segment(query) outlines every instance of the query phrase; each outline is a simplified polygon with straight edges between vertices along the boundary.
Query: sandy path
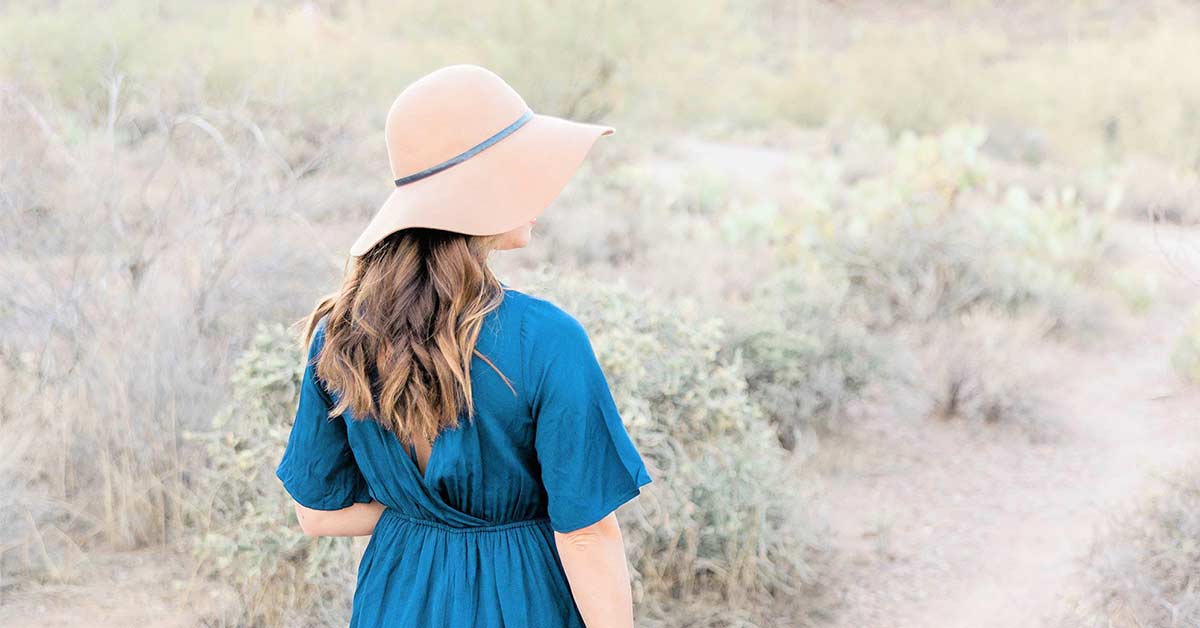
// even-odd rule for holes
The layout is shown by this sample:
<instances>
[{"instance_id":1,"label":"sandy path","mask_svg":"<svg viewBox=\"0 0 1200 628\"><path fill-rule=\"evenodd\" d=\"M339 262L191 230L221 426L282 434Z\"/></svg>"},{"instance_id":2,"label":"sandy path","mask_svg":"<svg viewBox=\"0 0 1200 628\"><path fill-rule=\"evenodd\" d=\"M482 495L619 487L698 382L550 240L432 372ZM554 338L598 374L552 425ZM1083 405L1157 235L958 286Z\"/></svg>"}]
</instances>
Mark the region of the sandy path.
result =
<instances>
[{"instance_id":1,"label":"sandy path","mask_svg":"<svg viewBox=\"0 0 1200 628\"><path fill-rule=\"evenodd\" d=\"M1049 626L1073 596L1078 563L1095 537L1096 526L1114 509L1129 507L1164 472L1200 457L1200 391L1175 379L1168 356L1192 303L1200 303L1200 289L1178 275L1179 271L1200 279L1200 266L1185 258L1187 268L1169 265L1154 245L1156 233L1146 225L1130 223L1119 226L1123 248L1137 255L1137 264L1164 281L1164 293L1148 315L1117 322L1104 338L1086 342L1086 347L1046 346L1031 357L1030 366L1043 373L1061 430L1053 437L1040 442L1020 433L909 417L872 416L857 426L844 443L835 444L822 456L827 475L828 512L842 555L840 569L846 579L838 585L844 606L835 625L926 628ZM1158 229L1157 238L1168 237L1173 256L1200 254L1200 240L1188 232Z\"/></svg>"},{"instance_id":2,"label":"sandy path","mask_svg":"<svg viewBox=\"0 0 1200 628\"><path fill-rule=\"evenodd\" d=\"M0 628L130 628L183 628L204 625L204 614L196 609L214 609L229 603L219 588L205 584L198 589L191 584L190 557L183 554L177 555L163 548L124 552L95 552L87 556L86 564L75 566L71 583L47 584L26 591L0 592Z\"/></svg>"}]
</instances>

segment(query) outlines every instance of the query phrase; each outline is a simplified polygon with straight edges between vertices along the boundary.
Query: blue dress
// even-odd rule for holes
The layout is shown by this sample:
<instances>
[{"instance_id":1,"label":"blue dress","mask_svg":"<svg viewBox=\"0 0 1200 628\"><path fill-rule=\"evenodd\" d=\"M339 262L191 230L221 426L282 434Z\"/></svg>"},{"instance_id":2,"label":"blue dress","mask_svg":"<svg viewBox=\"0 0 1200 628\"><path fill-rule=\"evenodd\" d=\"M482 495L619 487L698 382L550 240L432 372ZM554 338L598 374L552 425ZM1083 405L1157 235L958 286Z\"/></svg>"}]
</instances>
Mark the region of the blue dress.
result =
<instances>
[{"instance_id":1,"label":"blue dress","mask_svg":"<svg viewBox=\"0 0 1200 628\"><path fill-rule=\"evenodd\" d=\"M337 397L315 377L313 363L323 343L325 319L319 321L311 342L296 415L277 476L296 502L315 510L334 510L375 499L385 507L359 565L350 626L359 627L584 628L554 543L553 531L568 532L593 524L638 494L652 479L624 427L584 326L550 301L505 286L502 304L485 318L476 347L508 377L516 393L477 355L472 360L470 372L477 416L436 437L424 475L400 440L374 422L347 414L326 418Z\"/></svg>"}]
</instances>

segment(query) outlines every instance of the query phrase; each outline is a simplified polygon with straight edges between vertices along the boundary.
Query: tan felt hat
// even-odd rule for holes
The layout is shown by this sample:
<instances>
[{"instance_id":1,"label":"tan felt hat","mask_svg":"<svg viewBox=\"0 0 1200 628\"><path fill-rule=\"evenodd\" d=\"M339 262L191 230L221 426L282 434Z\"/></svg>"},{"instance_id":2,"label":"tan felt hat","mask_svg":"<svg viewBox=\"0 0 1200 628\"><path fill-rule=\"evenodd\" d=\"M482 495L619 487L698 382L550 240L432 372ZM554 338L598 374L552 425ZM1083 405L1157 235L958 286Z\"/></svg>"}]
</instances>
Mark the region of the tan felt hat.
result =
<instances>
[{"instance_id":1,"label":"tan felt hat","mask_svg":"<svg viewBox=\"0 0 1200 628\"><path fill-rule=\"evenodd\" d=\"M533 112L519 94L495 73L477 65L463 64L444 67L418 79L402 91L389 110L385 128L385 140L396 187L349 250L352 256L362 255L391 233L408 227L427 227L475 235L487 235L507 232L540 215L568 183L597 139L616 130L610 126L580 122Z\"/></svg>"}]
</instances>

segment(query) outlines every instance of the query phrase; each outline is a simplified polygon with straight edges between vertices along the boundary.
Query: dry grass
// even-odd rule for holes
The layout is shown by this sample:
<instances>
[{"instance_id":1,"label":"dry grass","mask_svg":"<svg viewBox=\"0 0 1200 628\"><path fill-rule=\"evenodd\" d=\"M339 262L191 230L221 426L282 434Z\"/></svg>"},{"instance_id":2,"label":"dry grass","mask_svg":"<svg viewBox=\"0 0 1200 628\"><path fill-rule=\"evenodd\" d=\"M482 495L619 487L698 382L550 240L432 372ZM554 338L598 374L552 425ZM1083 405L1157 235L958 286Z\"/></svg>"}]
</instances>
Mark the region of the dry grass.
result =
<instances>
[{"instance_id":1,"label":"dry grass","mask_svg":"<svg viewBox=\"0 0 1200 628\"><path fill-rule=\"evenodd\" d=\"M1200 624L1200 598L1195 583L1200 573L1200 506L1200 473L1194 465L1167 478L1153 494L1147 495L1139 509L1112 518L1099 539L1094 543L1086 562L1085 580L1089 588L1086 595L1064 622L1069 626L1119 628L1140 628L1146 626L1166 628L1183 628Z\"/></svg>"}]
</instances>

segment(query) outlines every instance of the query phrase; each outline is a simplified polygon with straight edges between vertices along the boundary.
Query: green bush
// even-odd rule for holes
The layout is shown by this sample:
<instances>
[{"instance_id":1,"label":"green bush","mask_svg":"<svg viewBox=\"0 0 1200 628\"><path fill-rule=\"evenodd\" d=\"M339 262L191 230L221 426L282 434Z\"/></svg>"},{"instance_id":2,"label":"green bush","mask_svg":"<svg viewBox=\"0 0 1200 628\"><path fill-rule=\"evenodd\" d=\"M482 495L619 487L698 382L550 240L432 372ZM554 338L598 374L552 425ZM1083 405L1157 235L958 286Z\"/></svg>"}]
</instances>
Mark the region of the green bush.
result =
<instances>
[{"instance_id":1,"label":"green bush","mask_svg":"<svg viewBox=\"0 0 1200 628\"><path fill-rule=\"evenodd\" d=\"M794 269L779 272L759 285L752 299L735 322L727 344L728 348L741 354L751 396L762 408L777 430L781 444L789 450L794 450L803 434L813 431L827 433L835 429L850 403L862 397L868 386L884 376L885 361L880 349L884 339L868 334L864 326L845 314L847 287L830 285L815 277Z\"/></svg>"},{"instance_id":2,"label":"green bush","mask_svg":"<svg viewBox=\"0 0 1200 628\"><path fill-rule=\"evenodd\" d=\"M1200 381L1200 314L1196 314L1176 341L1171 354L1171 364L1179 375L1194 382Z\"/></svg>"},{"instance_id":3,"label":"green bush","mask_svg":"<svg viewBox=\"0 0 1200 628\"><path fill-rule=\"evenodd\" d=\"M1052 189L1037 200L1020 187L998 185L992 163L979 153L988 133L979 126L956 126L934 135L904 134L893 142L876 128L860 128L835 155L799 156L789 165L789 189L777 210L767 214L725 209L726 245L745 248L745 233L772 234L749 243L775 255L769 274L757 281L736 316L730 345L744 356L751 395L764 409L789 449L800 432L835 428L847 406L879 385L891 388L888 395L909 395L934 414L1038 426L1041 422L1040 396L1021 374L1006 335L985 339L977 322L987 318L1000 329L1031 319L1030 337L1090 329L1098 317L1094 290L1107 277L1099 272L1109 252L1108 228L1112 207L1099 212L1083 205L1071 189ZM856 156L874 155L875 163L855 163Z\"/></svg>"},{"instance_id":4,"label":"green bush","mask_svg":"<svg viewBox=\"0 0 1200 628\"><path fill-rule=\"evenodd\" d=\"M813 589L821 545L798 500L804 486L758 404L751 398L741 358L722 355L726 331L722 321L699 315L693 307L665 307L623 288L560 276L553 280L553 299L585 323L626 422L657 481L621 513L642 615L639 625L672 626L776 625L776 617L803 618L809 611L804 595ZM275 481L272 468L285 444L303 361L293 337L278 325L260 327L252 345L238 360L231 404L215 419L213 432L189 436L205 442L211 462L196 479L197 492L212 501L196 505L197 553L204 573L235 586L241 606L226 611L225 621L272 625L314 617L321 626L345 621L353 585L354 548L344 539L306 538L295 524L291 502Z\"/></svg>"},{"instance_id":5,"label":"green bush","mask_svg":"<svg viewBox=\"0 0 1200 628\"><path fill-rule=\"evenodd\" d=\"M980 306L999 307L1013 314L1032 307L1046 310L1065 328L1086 320L1081 305L1109 249L1107 231L1110 215L1084 206L1071 189L1053 191L1036 201L1020 187L1000 187L979 150L988 135L982 127L956 126L934 135L904 134L892 147L886 163L847 182L844 164L838 158L798 159L793 167L797 184L790 211L781 214L777 226L787 245L783 256L836 284L848 284L848 312L874 331L953 318Z\"/></svg>"},{"instance_id":6,"label":"green bush","mask_svg":"<svg viewBox=\"0 0 1200 628\"><path fill-rule=\"evenodd\" d=\"M545 296L575 315L587 328L631 434L656 479L622 516L642 611L639 626L792 626L810 613L821 541L803 507L803 486L792 458L779 446L775 432L749 390L746 366L738 355L723 355L728 331L723 321L700 313L695 302L679 301L666 305L621 286L542 273L531 292Z\"/></svg>"},{"instance_id":7,"label":"green bush","mask_svg":"<svg viewBox=\"0 0 1200 628\"><path fill-rule=\"evenodd\" d=\"M199 562L200 572L236 589L238 605L216 611L212 620L233 625L327 626L348 623L354 583L355 551L349 538L304 536L296 520L292 500L280 487L273 471L285 446L297 403L305 353L283 325L260 325L249 348L240 356L232 380L231 402L215 417L211 432L188 434L190 440L204 443L210 462L193 479L198 502L193 504L192 523L196 530L193 549Z\"/></svg>"}]
</instances>

